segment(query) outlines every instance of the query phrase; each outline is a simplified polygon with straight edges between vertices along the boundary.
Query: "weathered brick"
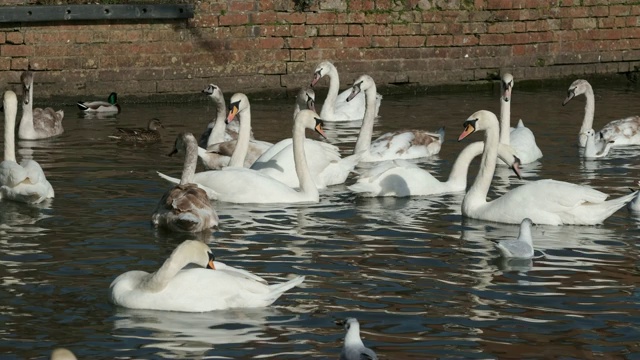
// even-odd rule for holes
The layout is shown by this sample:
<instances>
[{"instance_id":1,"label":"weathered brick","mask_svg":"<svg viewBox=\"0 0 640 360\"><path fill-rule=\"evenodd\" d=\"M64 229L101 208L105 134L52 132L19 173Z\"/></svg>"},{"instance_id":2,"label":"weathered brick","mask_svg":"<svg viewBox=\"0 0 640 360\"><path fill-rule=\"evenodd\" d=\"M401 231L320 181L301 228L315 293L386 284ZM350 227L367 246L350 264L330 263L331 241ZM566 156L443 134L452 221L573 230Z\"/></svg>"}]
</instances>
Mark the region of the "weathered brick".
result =
<instances>
[{"instance_id":1,"label":"weathered brick","mask_svg":"<svg viewBox=\"0 0 640 360\"><path fill-rule=\"evenodd\" d=\"M28 70L29 60L26 58L12 58L11 60L11 64L10 66L11 70Z\"/></svg>"},{"instance_id":2,"label":"weathered brick","mask_svg":"<svg viewBox=\"0 0 640 360\"><path fill-rule=\"evenodd\" d=\"M398 46L401 47L421 47L425 45L426 40L426 36L414 35L416 36L400 36L398 39Z\"/></svg>"},{"instance_id":3,"label":"weathered brick","mask_svg":"<svg viewBox=\"0 0 640 360\"><path fill-rule=\"evenodd\" d=\"M221 26L236 25L244 25L249 23L249 18L248 14L229 14L225 15L221 15L219 18L219 25Z\"/></svg>"},{"instance_id":4,"label":"weathered brick","mask_svg":"<svg viewBox=\"0 0 640 360\"><path fill-rule=\"evenodd\" d=\"M23 57L32 56L34 53L34 47L29 45L14 45L7 44L3 45L0 45L0 56Z\"/></svg>"},{"instance_id":5,"label":"weathered brick","mask_svg":"<svg viewBox=\"0 0 640 360\"><path fill-rule=\"evenodd\" d=\"M371 37L346 37L344 38L343 39L343 43L344 47L351 48L359 48L370 47L371 45Z\"/></svg>"},{"instance_id":6,"label":"weathered brick","mask_svg":"<svg viewBox=\"0 0 640 360\"><path fill-rule=\"evenodd\" d=\"M232 12L236 12L249 11L256 10L256 2L252 0L241 1L237 0L232 0L234 1L229 1L228 6L228 11Z\"/></svg>"},{"instance_id":7,"label":"weathered brick","mask_svg":"<svg viewBox=\"0 0 640 360\"><path fill-rule=\"evenodd\" d=\"M5 42L9 44L23 44L25 39L24 34L25 33L19 32L8 32L7 34L6 32L6 37Z\"/></svg>"}]
</instances>

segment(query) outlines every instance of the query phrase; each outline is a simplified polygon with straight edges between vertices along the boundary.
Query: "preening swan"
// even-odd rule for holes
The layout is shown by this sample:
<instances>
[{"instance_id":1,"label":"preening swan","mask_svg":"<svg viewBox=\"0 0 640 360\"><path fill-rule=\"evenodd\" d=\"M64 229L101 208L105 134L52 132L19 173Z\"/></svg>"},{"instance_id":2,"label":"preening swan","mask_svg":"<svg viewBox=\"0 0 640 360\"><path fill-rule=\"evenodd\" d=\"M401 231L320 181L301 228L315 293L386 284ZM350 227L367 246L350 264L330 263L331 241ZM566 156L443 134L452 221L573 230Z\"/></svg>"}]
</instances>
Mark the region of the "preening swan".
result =
<instances>
[{"instance_id":1,"label":"preening swan","mask_svg":"<svg viewBox=\"0 0 640 360\"><path fill-rule=\"evenodd\" d=\"M107 100L108 101L78 101L77 105L79 109L86 113L118 113L122 110L117 100L117 92L111 92Z\"/></svg>"},{"instance_id":2,"label":"preening swan","mask_svg":"<svg viewBox=\"0 0 640 360\"><path fill-rule=\"evenodd\" d=\"M114 304L128 308L188 312L203 312L236 308L252 308L269 306L285 292L303 282L305 276L300 276L283 283L268 285L265 280L244 270L237 269L217 261L208 246L201 241L187 240L177 246L170 256L156 272L150 274L144 271L132 270L119 275L110 285L110 299ZM185 268L189 263L198 266Z\"/></svg>"},{"instance_id":3,"label":"preening swan","mask_svg":"<svg viewBox=\"0 0 640 360\"><path fill-rule=\"evenodd\" d=\"M232 140L210 144L206 149L198 148L198 154L206 168L211 169L219 169L226 166L231 166L250 167L263 153L273 145L268 142L252 139L251 122L251 113L249 101L245 94L237 93L232 96L231 101L232 104L241 102L243 108L233 107L229 110L229 114L224 121L226 123L232 123L237 114L240 125L237 140ZM212 130L212 134L221 131L217 128ZM220 121L220 113L218 112L216 124Z\"/></svg>"},{"instance_id":4,"label":"preening swan","mask_svg":"<svg viewBox=\"0 0 640 360\"><path fill-rule=\"evenodd\" d=\"M594 129L589 129L585 134L586 138L586 142L583 154L583 157L587 159L592 159L604 157L607 155L613 143L609 142L604 145L604 148L598 144L600 142L596 140L596 135Z\"/></svg>"},{"instance_id":5,"label":"preening swan","mask_svg":"<svg viewBox=\"0 0 640 360\"><path fill-rule=\"evenodd\" d=\"M596 135L599 139L599 145L603 146L612 141L612 146L633 145L640 145L640 116L631 116L626 118L612 121L605 125ZM579 135L579 147L585 147L587 138L586 132L590 129L593 129L593 124L595 108L595 104L594 93L592 87L586 80L578 79L573 82L569 87L567 96L563 102L563 106L576 96L584 94L586 98L585 113Z\"/></svg>"},{"instance_id":6,"label":"preening swan","mask_svg":"<svg viewBox=\"0 0 640 360\"><path fill-rule=\"evenodd\" d=\"M469 165L474 158L482 153L484 148L484 143L479 141L466 146L459 154L446 181L441 181L436 178L428 171L413 163L403 160L397 160L381 162L372 168L364 171L360 174L356 183L347 188L362 197L378 197L391 196L395 197L422 196L465 191L466 189ZM505 163L510 165L519 176L519 159L514 156L512 147L499 144L498 155Z\"/></svg>"},{"instance_id":7,"label":"preening swan","mask_svg":"<svg viewBox=\"0 0 640 360\"><path fill-rule=\"evenodd\" d=\"M18 131L18 136L20 139L33 140L48 138L62 134L64 131L62 124L64 114L63 110L56 111L49 107L45 108L33 108L33 87L34 77L32 71L24 71L21 76L21 80L23 87L23 105L22 103L23 112Z\"/></svg>"},{"instance_id":8,"label":"preening swan","mask_svg":"<svg viewBox=\"0 0 640 360\"><path fill-rule=\"evenodd\" d=\"M54 197L54 191L51 185L47 180L45 175L39 164L33 160L23 160L19 165L16 161L15 150L15 125L17 110L17 99L16 94L12 91L5 91L3 100L5 124L4 131L4 160L0 164L0 199L4 199L27 203L40 203L46 199Z\"/></svg>"},{"instance_id":9,"label":"preening swan","mask_svg":"<svg viewBox=\"0 0 640 360\"><path fill-rule=\"evenodd\" d=\"M351 93L347 99L348 102L357 97L363 91L365 95L366 103L364 119L354 150L354 154L361 154L360 162L371 162L398 159L411 159L431 156L439 153L444 137L444 127L436 133L420 130L404 130L386 133L372 142L372 138L375 115L376 86L374 81L369 75L362 75L355 82L351 89Z\"/></svg>"},{"instance_id":10,"label":"preening swan","mask_svg":"<svg viewBox=\"0 0 640 360\"><path fill-rule=\"evenodd\" d=\"M518 258L529 259L534 256L533 241L531 233L532 222L530 218L526 218L521 221L518 237L516 239L504 240L497 242L496 246L503 256L509 258Z\"/></svg>"},{"instance_id":11,"label":"preening swan","mask_svg":"<svg viewBox=\"0 0 640 360\"><path fill-rule=\"evenodd\" d=\"M501 79L501 92L500 107L501 111L500 120L501 125L500 134L500 143L511 147L515 150L515 155L519 158L522 164L527 164L540 159L543 155L541 151L537 146L534 134L529 128L525 127L521 119L515 128L511 128L510 123L510 119L511 97L514 84L513 76L509 73L505 73Z\"/></svg>"},{"instance_id":12,"label":"preening swan","mask_svg":"<svg viewBox=\"0 0 640 360\"><path fill-rule=\"evenodd\" d=\"M158 118L153 118L148 121L147 128L127 128L117 127L114 135L109 136L110 138L125 142L150 143L161 141L162 136L159 129L164 127Z\"/></svg>"},{"instance_id":13,"label":"preening swan","mask_svg":"<svg viewBox=\"0 0 640 360\"><path fill-rule=\"evenodd\" d=\"M209 189L215 194L212 198L223 201L238 203L286 203L319 202L319 194L309 169L305 155L305 129L313 129L323 136L322 123L315 112L308 110L301 110L295 119L293 129L293 154L296 167L296 171L300 185L300 191L257 171L241 167L231 166L215 171L206 171L195 174L193 181ZM232 103L232 109L229 116L231 117L245 106L242 99ZM178 179L169 177L163 174L157 173L162 177L177 184Z\"/></svg>"},{"instance_id":14,"label":"preening swan","mask_svg":"<svg viewBox=\"0 0 640 360\"><path fill-rule=\"evenodd\" d=\"M339 325L343 325L347 332L345 336L343 348L340 356L340 360L377 360L378 358L375 352L365 346L360 337L360 325L356 318L348 318L344 321L335 322Z\"/></svg>"},{"instance_id":15,"label":"preening swan","mask_svg":"<svg viewBox=\"0 0 640 360\"><path fill-rule=\"evenodd\" d=\"M365 110L365 98L361 95L356 97L351 101L346 101L352 91L348 89L339 94L339 88L340 84L339 77L336 67L329 61L323 61L315 68L311 87L315 86L322 77L328 76L330 81L328 93L320 113L320 117L326 121L349 121L360 120L364 118ZM376 92L376 98L374 110L374 117L378 116L378 111L382 100L382 96Z\"/></svg>"},{"instance_id":16,"label":"preening swan","mask_svg":"<svg viewBox=\"0 0 640 360\"><path fill-rule=\"evenodd\" d=\"M180 232L198 232L208 230L218 225L219 219L208 197L206 192L193 183L193 178L197 164L197 142L192 133L181 133L176 139L173 151L169 154L170 156L179 152L185 153L184 165L180 183L165 193L154 210L152 217L152 223L157 226Z\"/></svg>"},{"instance_id":17,"label":"preening swan","mask_svg":"<svg viewBox=\"0 0 640 360\"><path fill-rule=\"evenodd\" d=\"M612 214L632 200L638 191L607 201L608 195L589 187L555 180L542 180L526 183L487 203L487 196L495 170L499 140L499 124L496 115L486 110L480 110L470 116L464 124L464 130L458 140L462 140L470 134L480 130L485 132L485 146L479 172L473 184L464 197L462 204L462 214L467 217L477 219L504 223L519 224L525 218L529 218L536 224L560 225L564 224L581 225L593 225L601 223Z\"/></svg>"}]
</instances>

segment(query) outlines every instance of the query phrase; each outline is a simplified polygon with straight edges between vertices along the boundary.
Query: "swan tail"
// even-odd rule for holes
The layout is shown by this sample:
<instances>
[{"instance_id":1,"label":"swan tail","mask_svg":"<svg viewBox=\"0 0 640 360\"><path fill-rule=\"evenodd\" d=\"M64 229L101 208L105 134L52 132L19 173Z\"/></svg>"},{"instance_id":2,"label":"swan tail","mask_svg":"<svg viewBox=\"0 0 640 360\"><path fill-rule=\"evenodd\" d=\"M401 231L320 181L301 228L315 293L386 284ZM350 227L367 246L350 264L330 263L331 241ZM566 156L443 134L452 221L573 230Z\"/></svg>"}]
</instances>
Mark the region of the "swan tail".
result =
<instances>
[{"instance_id":1,"label":"swan tail","mask_svg":"<svg viewBox=\"0 0 640 360\"><path fill-rule=\"evenodd\" d=\"M275 301L279 297L285 292L290 289L301 284L305 280L305 276L299 276L295 278L286 282L272 285L269 286L270 291L269 292L269 296Z\"/></svg>"},{"instance_id":2,"label":"swan tail","mask_svg":"<svg viewBox=\"0 0 640 360\"><path fill-rule=\"evenodd\" d=\"M440 143L443 143L445 139L445 128L443 125L437 132L438 135L440 140Z\"/></svg>"},{"instance_id":3,"label":"swan tail","mask_svg":"<svg viewBox=\"0 0 640 360\"><path fill-rule=\"evenodd\" d=\"M516 127L517 128L521 128L525 127L525 126L522 119L519 119L518 123Z\"/></svg>"}]
</instances>

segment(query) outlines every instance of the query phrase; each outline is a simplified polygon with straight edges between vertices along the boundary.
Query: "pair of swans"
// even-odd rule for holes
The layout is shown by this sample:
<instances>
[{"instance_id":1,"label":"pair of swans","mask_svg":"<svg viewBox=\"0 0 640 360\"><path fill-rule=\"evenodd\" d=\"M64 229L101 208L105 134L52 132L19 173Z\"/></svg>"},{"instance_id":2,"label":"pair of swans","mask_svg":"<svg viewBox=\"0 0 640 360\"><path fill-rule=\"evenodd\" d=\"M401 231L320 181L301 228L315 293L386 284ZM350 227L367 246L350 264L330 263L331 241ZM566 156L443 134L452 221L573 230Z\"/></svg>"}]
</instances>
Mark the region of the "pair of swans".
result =
<instances>
[{"instance_id":1,"label":"pair of swans","mask_svg":"<svg viewBox=\"0 0 640 360\"><path fill-rule=\"evenodd\" d=\"M611 142L611 146L640 145L640 116L631 116L626 118L612 121L607 124L596 134L597 150L602 151ZM587 144L588 136L587 132L593 129L593 124L595 109L595 102L593 88L585 79L578 79L571 84L568 90L567 96L563 102L563 106L576 96L585 95L586 99L585 112L579 135L578 142L580 147L585 147Z\"/></svg>"},{"instance_id":2,"label":"pair of swans","mask_svg":"<svg viewBox=\"0 0 640 360\"><path fill-rule=\"evenodd\" d=\"M250 125L243 114L248 110L249 106L247 96L238 92L232 97L229 118L239 115L240 131L237 148L232 157L229 166L219 170L212 170L194 174L193 181L206 190L210 198L222 201L238 203L288 203L319 202L319 194L309 169L305 148L309 145L317 142L305 141L305 129L314 130L324 137L322 123L315 112L308 110L301 110L297 115L294 121L292 141L293 155L297 177L300 184L299 190L273 178L257 170L244 168L240 165L233 165L237 160L241 164L248 140L246 130ZM161 177L174 183L179 183L178 179L158 173Z\"/></svg>"},{"instance_id":3,"label":"pair of swans","mask_svg":"<svg viewBox=\"0 0 640 360\"><path fill-rule=\"evenodd\" d=\"M202 91L213 100L216 106L216 119L201 136L198 154L204 167L211 170L220 169L227 166L238 166L249 167L268 149L274 144L264 141L255 140L252 133L250 123L250 106L248 100L244 103L248 106L245 115L245 121L249 126L243 127L247 137L246 146L245 154L241 157L237 156L232 164L231 159L238 145L243 129L240 125L237 126L233 125L241 122L232 122L233 118L227 119L227 111L222 90L214 84L210 84Z\"/></svg>"},{"instance_id":4,"label":"pair of swans","mask_svg":"<svg viewBox=\"0 0 640 360\"><path fill-rule=\"evenodd\" d=\"M218 226L219 219L205 191L192 182L197 164L197 142L192 133L183 133L178 135L172 152L168 156L181 152L185 154L184 164L181 178L179 183L164 194L154 210L152 217L152 223L156 226L179 232L201 232Z\"/></svg>"},{"instance_id":5,"label":"pair of swans","mask_svg":"<svg viewBox=\"0 0 640 360\"><path fill-rule=\"evenodd\" d=\"M316 66L311 84L312 87L318 83L322 77L329 76L329 89L321 110L320 116L323 120L331 122L347 121L362 120L365 116L366 106L364 96L361 95L349 101L347 99L351 92L351 88L339 93L340 80L337 70L333 63L327 61L323 61ZM378 114L382 98L382 95L376 93L375 100L374 117L379 115Z\"/></svg>"},{"instance_id":6,"label":"pair of swans","mask_svg":"<svg viewBox=\"0 0 640 360\"><path fill-rule=\"evenodd\" d=\"M135 270L126 272L118 276L110 285L110 299L116 305L134 309L140 309L191 312L203 312L239 308L253 308L269 306L288 290L302 283L305 278L300 276L286 282L270 285L262 278L247 271L229 266L216 260L208 245L200 241L186 240L180 244L158 270L152 274ZM198 267L185 267L191 263Z\"/></svg>"},{"instance_id":7,"label":"pair of swans","mask_svg":"<svg viewBox=\"0 0 640 360\"><path fill-rule=\"evenodd\" d=\"M34 140L48 138L62 134L64 131L62 124L64 114L63 110L56 111L49 107L45 108L33 108L33 87L34 77L32 71L24 71L21 76L21 80L23 88L23 102L22 106L23 112L18 131L18 138L26 140Z\"/></svg>"},{"instance_id":8,"label":"pair of swans","mask_svg":"<svg viewBox=\"0 0 640 360\"><path fill-rule=\"evenodd\" d=\"M0 199L4 199L27 203L39 203L47 199L54 197L54 191L51 185L48 181L40 165L35 160L23 160L19 165L16 161L15 148L15 126L18 100L16 94L12 91L5 91L3 99L5 124L4 133L4 160L0 164Z\"/></svg>"},{"instance_id":9,"label":"pair of swans","mask_svg":"<svg viewBox=\"0 0 640 360\"><path fill-rule=\"evenodd\" d=\"M469 117L464 124L464 130L458 141L477 131L485 131L485 145L478 174L472 186L465 195L462 204L462 214L467 217L477 219L504 223L519 224L524 218L528 218L537 224L560 225L594 225L599 224L619 209L627 204L637 195L638 191L610 200L606 200L608 195L593 188L555 180L542 180L526 183L487 203L487 197L496 166L500 132L498 120L494 113L484 110L480 110Z\"/></svg>"}]
</instances>

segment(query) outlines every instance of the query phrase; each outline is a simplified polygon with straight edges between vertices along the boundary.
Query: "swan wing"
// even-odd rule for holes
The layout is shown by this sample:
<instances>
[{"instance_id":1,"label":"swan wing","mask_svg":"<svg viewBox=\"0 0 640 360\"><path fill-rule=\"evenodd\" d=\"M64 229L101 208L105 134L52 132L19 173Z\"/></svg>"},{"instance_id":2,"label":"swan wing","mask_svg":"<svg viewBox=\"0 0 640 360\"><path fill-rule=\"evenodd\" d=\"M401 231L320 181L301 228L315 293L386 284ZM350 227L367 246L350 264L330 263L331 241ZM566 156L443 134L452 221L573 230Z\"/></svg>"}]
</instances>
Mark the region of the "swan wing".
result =
<instances>
[{"instance_id":1,"label":"swan wing","mask_svg":"<svg viewBox=\"0 0 640 360\"><path fill-rule=\"evenodd\" d=\"M199 188L194 184L186 184L184 185L177 185L165 193L158 204L152 216L152 221L156 225L165 227L175 231L192 232L197 232L209 229L218 225L219 220L217 215L209 200L205 191Z\"/></svg>"},{"instance_id":2,"label":"swan wing","mask_svg":"<svg viewBox=\"0 0 640 360\"><path fill-rule=\"evenodd\" d=\"M607 143L609 142L613 142L613 146L628 145L640 145L640 116L631 116L626 118L612 121L602 128L599 137Z\"/></svg>"},{"instance_id":3,"label":"swan wing","mask_svg":"<svg viewBox=\"0 0 640 360\"><path fill-rule=\"evenodd\" d=\"M399 197L428 195L456 191L463 191L464 189L456 189L450 186L446 183L441 182L430 173L414 164L404 160L383 161L372 168L359 178L357 182L348 188L362 196L374 197L377 196L392 196Z\"/></svg>"},{"instance_id":4,"label":"swan wing","mask_svg":"<svg viewBox=\"0 0 640 360\"><path fill-rule=\"evenodd\" d=\"M535 161L541 158L543 155L536 142L534 134L529 128L525 127L521 120L520 120L517 127L511 129L510 136L510 144L513 149L520 160L521 164L527 164Z\"/></svg>"},{"instance_id":5,"label":"swan wing","mask_svg":"<svg viewBox=\"0 0 640 360\"><path fill-rule=\"evenodd\" d=\"M411 159L431 156L437 154L440 150L444 132L436 133L419 130L405 130L407 131L392 132L384 134L371 143L370 149L365 161L379 161L397 159Z\"/></svg>"}]
</instances>

